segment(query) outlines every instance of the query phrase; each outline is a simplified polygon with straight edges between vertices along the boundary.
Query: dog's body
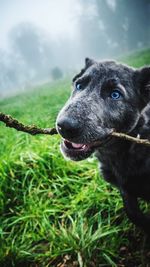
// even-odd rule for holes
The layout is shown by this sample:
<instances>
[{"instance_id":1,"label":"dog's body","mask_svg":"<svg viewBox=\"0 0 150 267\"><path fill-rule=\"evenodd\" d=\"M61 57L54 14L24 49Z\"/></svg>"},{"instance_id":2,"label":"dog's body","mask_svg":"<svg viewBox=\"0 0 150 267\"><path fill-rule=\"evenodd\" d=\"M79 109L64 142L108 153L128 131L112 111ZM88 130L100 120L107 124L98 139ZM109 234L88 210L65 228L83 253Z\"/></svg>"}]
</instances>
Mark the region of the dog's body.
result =
<instances>
[{"instance_id":1,"label":"dog's body","mask_svg":"<svg viewBox=\"0 0 150 267\"><path fill-rule=\"evenodd\" d=\"M86 58L86 66L73 80L73 85L74 89L71 97L60 113L57 119L57 129L64 139L61 146L64 154L73 160L81 160L86 158L95 152L101 164L101 171L105 179L109 182L118 187L121 193L126 211L130 219L137 225L141 227L148 233L150 233L150 217L142 213L139 208L137 198L139 197L147 201L150 201L150 147L124 140L118 139L114 137L110 137L112 130L127 133L132 136L150 139L150 105L148 104L150 99L150 67L136 70L113 61L96 62Z\"/></svg>"}]
</instances>

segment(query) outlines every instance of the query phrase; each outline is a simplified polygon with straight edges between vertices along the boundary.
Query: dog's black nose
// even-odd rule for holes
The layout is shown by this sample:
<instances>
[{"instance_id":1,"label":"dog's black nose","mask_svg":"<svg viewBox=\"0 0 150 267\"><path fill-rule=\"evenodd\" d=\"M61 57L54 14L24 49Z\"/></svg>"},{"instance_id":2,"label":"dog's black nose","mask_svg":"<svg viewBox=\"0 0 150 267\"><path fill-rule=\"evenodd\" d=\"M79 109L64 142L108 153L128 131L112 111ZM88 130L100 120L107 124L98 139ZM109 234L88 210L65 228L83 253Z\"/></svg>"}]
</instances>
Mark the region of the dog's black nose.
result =
<instances>
[{"instance_id":1,"label":"dog's black nose","mask_svg":"<svg viewBox=\"0 0 150 267\"><path fill-rule=\"evenodd\" d=\"M78 136L80 134L81 130L79 126L79 122L75 120L71 119L67 117L64 118L57 121L57 129L60 134L66 139L71 139Z\"/></svg>"}]
</instances>

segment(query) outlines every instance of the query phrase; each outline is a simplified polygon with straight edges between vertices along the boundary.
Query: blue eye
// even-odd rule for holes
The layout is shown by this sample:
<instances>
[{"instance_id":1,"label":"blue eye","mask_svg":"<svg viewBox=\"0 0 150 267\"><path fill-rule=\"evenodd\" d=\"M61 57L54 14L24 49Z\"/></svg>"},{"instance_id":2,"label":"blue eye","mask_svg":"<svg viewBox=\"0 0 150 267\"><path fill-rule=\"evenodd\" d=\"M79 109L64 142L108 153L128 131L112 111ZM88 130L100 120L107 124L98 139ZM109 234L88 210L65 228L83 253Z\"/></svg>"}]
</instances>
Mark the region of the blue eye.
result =
<instances>
[{"instance_id":1,"label":"blue eye","mask_svg":"<svg viewBox=\"0 0 150 267\"><path fill-rule=\"evenodd\" d=\"M82 86L79 82L78 84L77 82L76 87L77 90L81 90L82 88Z\"/></svg>"},{"instance_id":2,"label":"blue eye","mask_svg":"<svg viewBox=\"0 0 150 267\"><path fill-rule=\"evenodd\" d=\"M111 91L110 97L114 100L119 100L117 99L121 98L122 94L119 92L121 91L115 90L112 92Z\"/></svg>"}]
</instances>

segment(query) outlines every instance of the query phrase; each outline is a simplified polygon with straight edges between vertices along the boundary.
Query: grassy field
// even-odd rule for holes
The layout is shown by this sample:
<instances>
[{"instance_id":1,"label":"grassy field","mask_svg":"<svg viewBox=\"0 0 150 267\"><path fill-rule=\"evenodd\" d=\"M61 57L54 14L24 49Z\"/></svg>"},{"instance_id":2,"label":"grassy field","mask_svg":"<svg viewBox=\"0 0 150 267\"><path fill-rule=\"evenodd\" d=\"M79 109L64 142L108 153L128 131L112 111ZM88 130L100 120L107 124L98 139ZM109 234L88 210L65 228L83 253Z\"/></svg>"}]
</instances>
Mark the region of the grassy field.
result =
<instances>
[{"instance_id":1,"label":"grassy field","mask_svg":"<svg viewBox=\"0 0 150 267\"><path fill-rule=\"evenodd\" d=\"M146 265L150 260L150 250L146 241L142 233L131 224L125 215L119 193L103 180L99 175L96 160L92 157L85 161L77 163L65 160L60 153L59 148L60 136L39 136L33 137L23 133L7 128L1 123L0 138L1 147L0 155L0 267L22 266L43 267L76 267L125 266L129 267L138 266L150 266ZM33 123L41 127L53 127L58 112L66 100L70 92L70 81L63 81L52 84L47 84L26 93L0 101L0 111L10 114L25 123L29 124ZM150 50L146 50L127 57L121 60L133 66L140 66L144 64L150 64Z\"/></svg>"}]
</instances>

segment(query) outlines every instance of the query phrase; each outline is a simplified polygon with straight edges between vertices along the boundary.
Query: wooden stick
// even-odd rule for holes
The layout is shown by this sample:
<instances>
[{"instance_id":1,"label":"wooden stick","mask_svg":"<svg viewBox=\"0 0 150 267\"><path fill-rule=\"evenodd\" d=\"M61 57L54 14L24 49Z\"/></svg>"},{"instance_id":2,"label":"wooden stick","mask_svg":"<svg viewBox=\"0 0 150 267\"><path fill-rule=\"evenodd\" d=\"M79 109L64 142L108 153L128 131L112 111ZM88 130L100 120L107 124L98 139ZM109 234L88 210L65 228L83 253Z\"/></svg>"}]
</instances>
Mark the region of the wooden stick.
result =
<instances>
[{"instance_id":1,"label":"wooden stick","mask_svg":"<svg viewBox=\"0 0 150 267\"><path fill-rule=\"evenodd\" d=\"M17 120L11 116L0 112L0 121L4 122L6 125L6 127L17 129L15 130L25 132L32 135L43 134L51 135L58 134L56 128L40 128L34 125L25 125L21 123ZM123 139L145 145L150 146L150 140L146 139L142 139L136 138L126 134L122 133L118 133L114 131L110 134L110 135L115 137Z\"/></svg>"},{"instance_id":2,"label":"wooden stick","mask_svg":"<svg viewBox=\"0 0 150 267\"><path fill-rule=\"evenodd\" d=\"M13 116L7 115L5 114L0 112L0 121L4 122L6 125L6 127L8 127L16 129L18 131L26 132L27 133L33 135L41 134L45 134L52 135L57 134L57 132L55 128L46 128L42 129L34 125L25 125L21 123L17 120L12 117Z\"/></svg>"},{"instance_id":3,"label":"wooden stick","mask_svg":"<svg viewBox=\"0 0 150 267\"><path fill-rule=\"evenodd\" d=\"M134 137L131 136L123 133L112 132L111 135L115 137L124 139L130 141L135 142L139 144L143 144L149 146L150 146L150 140L146 139L142 139Z\"/></svg>"}]
</instances>

